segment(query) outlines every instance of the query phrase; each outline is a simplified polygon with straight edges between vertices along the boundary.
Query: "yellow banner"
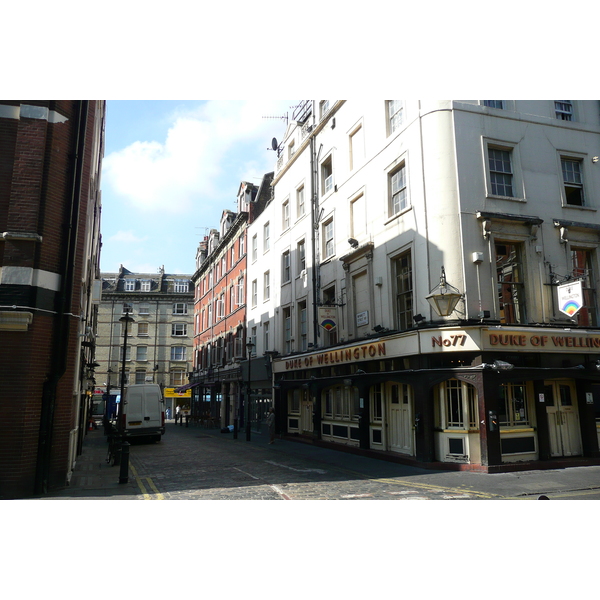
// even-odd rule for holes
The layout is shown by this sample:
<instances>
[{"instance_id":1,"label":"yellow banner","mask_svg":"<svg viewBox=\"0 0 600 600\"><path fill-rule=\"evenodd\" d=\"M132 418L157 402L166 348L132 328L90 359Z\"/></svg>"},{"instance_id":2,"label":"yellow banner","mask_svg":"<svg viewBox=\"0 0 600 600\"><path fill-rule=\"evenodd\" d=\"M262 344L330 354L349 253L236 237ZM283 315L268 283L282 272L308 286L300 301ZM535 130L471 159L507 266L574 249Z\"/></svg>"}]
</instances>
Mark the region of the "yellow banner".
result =
<instances>
[{"instance_id":1,"label":"yellow banner","mask_svg":"<svg viewBox=\"0 0 600 600\"><path fill-rule=\"evenodd\" d=\"M178 388L169 387L171 388L164 388L164 398L191 398L191 389L188 389L180 393L176 393L175 390Z\"/></svg>"}]
</instances>

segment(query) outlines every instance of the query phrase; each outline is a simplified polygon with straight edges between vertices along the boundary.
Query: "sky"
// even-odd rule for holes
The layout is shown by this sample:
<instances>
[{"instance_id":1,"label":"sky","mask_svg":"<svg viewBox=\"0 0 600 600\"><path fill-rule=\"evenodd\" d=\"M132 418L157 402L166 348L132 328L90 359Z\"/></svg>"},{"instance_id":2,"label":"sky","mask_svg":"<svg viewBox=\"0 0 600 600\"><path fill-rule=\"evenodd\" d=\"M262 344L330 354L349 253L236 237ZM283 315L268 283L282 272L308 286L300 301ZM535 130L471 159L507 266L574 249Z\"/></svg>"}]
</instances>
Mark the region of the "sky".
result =
<instances>
[{"instance_id":1,"label":"sky","mask_svg":"<svg viewBox=\"0 0 600 600\"><path fill-rule=\"evenodd\" d=\"M296 100L257 100L162 101L148 100L108 100L105 131L105 150L102 168L101 272L117 272L121 264L131 272L154 273L163 265L168 274L194 274L197 245L212 227L218 229L223 210L237 210L236 199L239 186L243 180L259 185L264 174L274 170L277 156L271 148L272 137L281 140L286 128L285 114L291 117Z\"/></svg>"}]
</instances>

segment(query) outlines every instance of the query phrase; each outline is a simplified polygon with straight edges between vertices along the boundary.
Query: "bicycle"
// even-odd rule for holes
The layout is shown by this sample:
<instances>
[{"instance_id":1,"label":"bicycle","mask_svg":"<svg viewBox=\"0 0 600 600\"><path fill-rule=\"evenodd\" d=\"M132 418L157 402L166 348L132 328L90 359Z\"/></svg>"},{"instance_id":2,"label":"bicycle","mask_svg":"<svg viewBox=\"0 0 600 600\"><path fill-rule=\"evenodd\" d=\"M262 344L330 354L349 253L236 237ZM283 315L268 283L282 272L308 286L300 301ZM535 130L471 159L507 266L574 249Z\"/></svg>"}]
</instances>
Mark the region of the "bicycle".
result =
<instances>
[{"instance_id":1,"label":"bicycle","mask_svg":"<svg viewBox=\"0 0 600 600\"><path fill-rule=\"evenodd\" d=\"M106 460L107 464L113 466L119 463L120 454L121 450L121 443L120 436L115 433L108 433L108 450Z\"/></svg>"}]
</instances>

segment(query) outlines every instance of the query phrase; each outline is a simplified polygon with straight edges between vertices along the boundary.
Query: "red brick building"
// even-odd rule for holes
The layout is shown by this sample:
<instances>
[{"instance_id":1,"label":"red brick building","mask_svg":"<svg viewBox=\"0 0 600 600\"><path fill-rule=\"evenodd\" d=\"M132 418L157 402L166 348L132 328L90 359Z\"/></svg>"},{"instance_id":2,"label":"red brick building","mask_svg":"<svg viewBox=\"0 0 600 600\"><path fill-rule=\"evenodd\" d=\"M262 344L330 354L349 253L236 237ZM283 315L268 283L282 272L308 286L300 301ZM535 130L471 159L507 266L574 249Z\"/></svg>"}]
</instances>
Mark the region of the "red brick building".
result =
<instances>
[{"instance_id":1,"label":"red brick building","mask_svg":"<svg viewBox=\"0 0 600 600\"><path fill-rule=\"evenodd\" d=\"M270 195L270 174L259 187L247 182L241 182L238 192L238 212L223 211L219 231L213 228L199 245L196 261L197 269L192 278L195 288L194 329L194 367L188 387L192 387L192 417L209 417L220 426L241 425L243 418L243 384L246 380L242 366L247 363L246 298L247 240L246 232L248 221L251 220L259 199L266 191Z\"/></svg>"},{"instance_id":2,"label":"red brick building","mask_svg":"<svg viewBox=\"0 0 600 600\"><path fill-rule=\"evenodd\" d=\"M39 494L67 484L86 431L90 392L93 388L94 368L94 336L97 306L100 297L99 276L100 232L100 170L104 147L105 101L0 101L0 498L16 498Z\"/></svg>"}]
</instances>

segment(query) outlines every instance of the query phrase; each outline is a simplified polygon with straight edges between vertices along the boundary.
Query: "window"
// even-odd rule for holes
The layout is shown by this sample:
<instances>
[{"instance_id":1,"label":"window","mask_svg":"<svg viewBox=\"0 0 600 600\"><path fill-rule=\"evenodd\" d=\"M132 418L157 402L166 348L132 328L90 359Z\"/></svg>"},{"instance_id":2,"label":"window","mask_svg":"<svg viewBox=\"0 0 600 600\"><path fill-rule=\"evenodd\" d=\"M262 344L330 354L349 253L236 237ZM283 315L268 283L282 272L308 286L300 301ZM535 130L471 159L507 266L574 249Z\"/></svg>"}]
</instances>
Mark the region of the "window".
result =
<instances>
[{"instance_id":1,"label":"window","mask_svg":"<svg viewBox=\"0 0 600 600\"><path fill-rule=\"evenodd\" d=\"M298 272L298 274L305 270L306 266L305 247L305 240L301 240L297 245Z\"/></svg>"},{"instance_id":2,"label":"window","mask_svg":"<svg viewBox=\"0 0 600 600\"><path fill-rule=\"evenodd\" d=\"M398 130L401 125L403 121L403 100L387 100L388 122L388 136Z\"/></svg>"},{"instance_id":3,"label":"window","mask_svg":"<svg viewBox=\"0 0 600 600\"><path fill-rule=\"evenodd\" d=\"M174 387L183 386L186 382L186 371L179 369L175 369L170 373L171 385Z\"/></svg>"},{"instance_id":4,"label":"window","mask_svg":"<svg viewBox=\"0 0 600 600\"><path fill-rule=\"evenodd\" d=\"M499 302L500 318L501 323L525 323L524 277L521 259L521 244L500 242L495 244L496 258L497 286Z\"/></svg>"},{"instance_id":5,"label":"window","mask_svg":"<svg viewBox=\"0 0 600 600\"><path fill-rule=\"evenodd\" d=\"M438 416L439 425L445 429L476 429L478 425L477 396L475 387L471 385L456 379L451 379L440 384L440 412Z\"/></svg>"},{"instance_id":6,"label":"window","mask_svg":"<svg viewBox=\"0 0 600 600\"><path fill-rule=\"evenodd\" d=\"M131 346L128 345L126 349L125 358L126 362L131 360ZM120 350L120 356L119 361L122 362L123 360L123 348L121 345Z\"/></svg>"},{"instance_id":7,"label":"window","mask_svg":"<svg viewBox=\"0 0 600 600\"><path fill-rule=\"evenodd\" d=\"M288 148L288 158L291 158L295 153L295 140L292 140L289 145Z\"/></svg>"},{"instance_id":8,"label":"window","mask_svg":"<svg viewBox=\"0 0 600 600\"><path fill-rule=\"evenodd\" d=\"M235 262L235 246L234 244L231 248L230 259L230 268L232 268L234 266Z\"/></svg>"},{"instance_id":9,"label":"window","mask_svg":"<svg viewBox=\"0 0 600 600\"><path fill-rule=\"evenodd\" d=\"M245 253L245 235L241 233L239 241L239 256L242 257Z\"/></svg>"},{"instance_id":10,"label":"window","mask_svg":"<svg viewBox=\"0 0 600 600\"><path fill-rule=\"evenodd\" d=\"M147 361L147 346L137 346L136 351L136 360L139 361Z\"/></svg>"},{"instance_id":11,"label":"window","mask_svg":"<svg viewBox=\"0 0 600 600\"><path fill-rule=\"evenodd\" d=\"M257 327L253 326L250 331L250 341L253 346L249 352L251 356L256 356L257 352Z\"/></svg>"},{"instance_id":12,"label":"window","mask_svg":"<svg viewBox=\"0 0 600 600\"><path fill-rule=\"evenodd\" d=\"M562 120L569 121L573 121L573 105L571 100L567 100L554 101L555 109L555 115L557 119Z\"/></svg>"},{"instance_id":13,"label":"window","mask_svg":"<svg viewBox=\"0 0 600 600\"><path fill-rule=\"evenodd\" d=\"M301 392L303 391L299 389L290 390L288 394L288 406L289 412L295 414L300 414L301 396Z\"/></svg>"},{"instance_id":14,"label":"window","mask_svg":"<svg viewBox=\"0 0 600 600\"><path fill-rule=\"evenodd\" d=\"M483 102L484 106L492 108L503 109L504 107L503 102L505 101L501 100L484 100Z\"/></svg>"},{"instance_id":15,"label":"window","mask_svg":"<svg viewBox=\"0 0 600 600\"><path fill-rule=\"evenodd\" d=\"M151 289L151 280L141 280L140 285L140 291L145 292L149 292Z\"/></svg>"},{"instance_id":16,"label":"window","mask_svg":"<svg viewBox=\"0 0 600 600\"><path fill-rule=\"evenodd\" d=\"M133 306L129 303L125 303L123 304L122 313L124 314L133 313Z\"/></svg>"},{"instance_id":17,"label":"window","mask_svg":"<svg viewBox=\"0 0 600 600\"><path fill-rule=\"evenodd\" d=\"M149 314L149 305L147 304L140 304L139 307L139 313L140 315L144 314L145 315Z\"/></svg>"},{"instance_id":18,"label":"window","mask_svg":"<svg viewBox=\"0 0 600 600\"><path fill-rule=\"evenodd\" d=\"M252 306L255 307L257 306L257 280L253 280L251 285L252 301Z\"/></svg>"},{"instance_id":19,"label":"window","mask_svg":"<svg viewBox=\"0 0 600 600\"><path fill-rule=\"evenodd\" d=\"M307 334L308 330L307 315L307 305L306 301L298 302L298 329L300 338L299 343L299 351L305 351L308 349Z\"/></svg>"},{"instance_id":20,"label":"window","mask_svg":"<svg viewBox=\"0 0 600 600\"><path fill-rule=\"evenodd\" d=\"M136 369L135 376L135 383L138 384L144 384L145 382L146 371L144 370Z\"/></svg>"},{"instance_id":21,"label":"window","mask_svg":"<svg viewBox=\"0 0 600 600\"><path fill-rule=\"evenodd\" d=\"M270 347L270 341L269 337L270 335L270 324L267 320L267 322L263 323L263 332L264 350L262 351L268 351Z\"/></svg>"},{"instance_id":22,"label":"window","mask_svg":"<svg viewBox=\"0 0 600 600\"><path fill-rule=\"evenodd\" d=\"M383 418L383 388L384 384L380 383L375 385L371 387L371 420L381 422Z\"/></svg>"},{"instance_id":23,"label":"window","mask_svg":"<svg viewBox=\"0 0 600 600\"><path fill-rule=\"evenodd\" d=\"M270 271L268 271L264 273L263 286L263 300L265 301L270 299Z\"/></svg>"},{"instance_id":24,"label":"window","mask_svg":"<svg viewBox=\"0 0 600 600\"><path fill-rule=\"evenodd\" d=\"M283 318L284 340L284 351L287 355L292 352L292 326L291 307L287 307L283 309Z\"/></svg>"},{"instance_id":25,"label":"window","mask_svg":"<svg viewBox=\"0 0 600 600\"><path fill-rule=\"evenodd\" d=\"M335 285L323 290L323 305L328 306L334 306L336 303L336 290ZM324 337L324 341L325 345L330 346L336 344L338 340L337 329L336 327L335 329L321 333Z\"/></svg>"},{"instance_id":26,"label":"window","mask_svg":"<svg viewBox=\"0 0 600 600\"><path fill-rule=\"evenodd\" d=\"M500 385L501 391L500 407L498 417L500 425L505 427L518 426L529 426L529 419L526 386L524 382L513 382Z\"/></svg>"},{"instance_id":27,"label":"window","mask_svg":"<svg viewBox=\"0 0 600 600\"><path fill-rule=\"evenodd\" d=\"M503 149L488 147L488 156L490 176L491 190L492 195L510 197L514 197L513 188L513 175L511 159L511 151Z\"/></svg>"},{"instance_id":28,"label":"window","mask_svg":"<svg viewBox=\"0 0 600 600\"><path fill-rule=\"evenodd\" d=\"M364 156L364 139L362 126L358 126L349 136L349 162L350 170L352 170L363 162Z\"/></svg>"},{"instance_id":29,"label":"window","mask_svg":"<svg viewBox=\"0 0 600 600\"><path fill-rule=\"evenodd\" d=\"M187 324L185 323L173 323L172 326L172 336L186 336L187 334Z\"/></svg>"},{"instance_id":30,"label":"window","mask_svg":"<svg viewBox=\"0 0 600 600\"><path fill-rule=\"evenodd\" d=\"M125 291L129 292L134 291L135 291L135 280L131 279L127 279L126 281L125 279Z\"/></svg>"},{"instance_id":31,"label":"window","mask_svg":"<svg viewBox=\"0 0 600 600\"><path fill-rule=\"evenodd\" d=\"M263 239L263 252L267 252L270 248L270 223L268 222L264 225L263 232L264 236Z\"/></svg>"},{"instance_id":32,"label":"window","mask_svg":"<svg viewBox=\"0 0 600 600\"><path fill-rule=\"evenodd\" d=\"M323 391L324 399L323 406L324 416L339 420L351 420L359 417L359 393L358 388L347 386L334 386Z\"/></svg>"},{"instance_id":33,"label":"window","mask_svg":"<svg viewBox=\"0 0 600 600\"><path fill-rule=\"evenodd\" d=\"M282 283L286 283L291 281L291 263L290 250L284 252L282 256Z\"/></svg>"},{"instance_id":34,"label":"window","mask_svg":"<svg viewBox=\"0 0 600 600\"><path fill-rule=\"evenodd\" d=\"M252 260L253 262L257 260L257 250L258 244L257 239L257 235L255 234L252 238Z\"/></svg>"},{"instance_id":35,"label":"window","mask_svg":"<svg viewBox=\"0 0 600 600\"><path fill-rule=\"evenodd\" d=\"M290 209L289 200L283 201L282 210L282 228L285 232L290 226Z\"/></svg>"},{"instance_id":36,"label":"window","mask_svg":"<svg viewBox=\"0 0 600 600\"><path fill-rule=\"evenodd\" d=\"M583 306L575 316L578 325L583 326L597 326L598 322L597 318L596 303L596 288L595 279L593 275L593 259L594 251L583 249L571 249L571 256L573 270L572 273L575 279L581 280L583 295Z\"/></svg>"},{"instance_id":37,"label":"window","mask_svg":"<svg viewBox=\"0 0 600 600\"><path fill-rule=\"evenodd\" d=\"M403 254L394 260L396 304L396 316L398 325L398 329L403 330L410 329L413 325L413 289L411 252L410 251Z\"/></svg>"},{"instance_id":38,"label":"window","mask_svg":"<svg viewBox=\"0 0 600 600\"><path fill-rule=\"evenodd\" d=\"M323 251L325 260L331 257L335 254L334 241L334 234L333 217L323 224L323 239L324 247Z\"/></svg>"},{"instance_id":39,"label":"window","mask_svg":"<svg viewBox=\"0 0 600 600\"><path fill-rule=\"evenodd\" d=\"M175 280L174 285L174 289L175 293L184 293L188 292L189 288L189 282L185 280Z\"/></svg>"},{"instance_id":40,"label":"window","mask_svg":"<svg viewBox=\"0 0 600 600\"><path fill-rule=\"evenodd\" d=\"M304 186L300 186L296 191L297 215L298 219L305 214L305 205L304 190Z\"/></svg>"},{"instance_id":41,"label":"window","mask_svg":"<svg viewBox=\"0 0 600 600\"><path fill-rule=\"evenodd\" d=\"M244 278L242 275L238 280L238 303L239 305L243 305L245 301L245 289Z\"/></svg>"},{"instance_id":42,"label":"window","mask_svg":"<svg viewBox=\"0 0 600 600\"><path fill-rule=\"evenodd\" d=\"M400 167L389 174L390 196L390 216L394 216L407 208L408 204L407 200L406 179L406 171L404 162Z\"/></svg>"},{"instance_id":43,"label":"window","mask_svg":"<svg viewBox=\"0 0 600 600\"><path fill-rule=\"evenodd\" d=\"M565 158L561 158L561 163L563 178L565 204L572 206L584 206L583 180L582 173L582 161L575 159Z\"/></svg>"},{"instance_id":44,"label":"window","mask_svg":"<svg viewBox=\"0 0 600 600\"><path fill-rule=\"evenodd\" d=\"M237 303L236 300L236 287L235 285L231 285L230 290L230 312L234 312Z\"/></svg>"},{"instance_id":45,"label":"window","mask_svg":"<svg viewBox=\"0 0 600 600\"><path fill-rule=\"evenodd\" d=\"M173 309L172 314L177 314L175 315L183 314L183 315L187 314L187 303L174 303L173 305Z\"/></svg>"},{"instance_id":46,"label":"window","mask_svg":"<svg viewBox=\"0 0 600 600\"><path fill-rule=\"evenodd\" d=\"M186 361L186 346L171 346L171 361Z\"/></svg>"},{"instance_id":47,"label":"window","mask_svg":"<svg viewBox=\"0 0 600 600\"><path fill-rule=\"evenodd\" d=\"M137 325L137 335L140 336L148 336L149 334L149 324L146 322L139 322Z\"/></svg>"},{"instance_id":48,"label":"window","mask_svg":"<svg viewBox=\"0 0 600 600\"><path fill-rule=\"evenodd\" d=\"M332 156L328 156L323 162L321 166L321 195L324 195L332 191L334 186L333 181Z\"/></svg>"},{"instance_id":49,"label":"window","mask_svg":"<svg viewBox=\"0 0 600 600\"><path fill-rule=\"evenodd\" d=\"M320 114L320 118L323 118L329 110L329 100L321 100L319 104Z\"/></svg>"}]
</instances>

